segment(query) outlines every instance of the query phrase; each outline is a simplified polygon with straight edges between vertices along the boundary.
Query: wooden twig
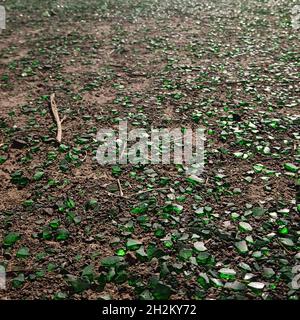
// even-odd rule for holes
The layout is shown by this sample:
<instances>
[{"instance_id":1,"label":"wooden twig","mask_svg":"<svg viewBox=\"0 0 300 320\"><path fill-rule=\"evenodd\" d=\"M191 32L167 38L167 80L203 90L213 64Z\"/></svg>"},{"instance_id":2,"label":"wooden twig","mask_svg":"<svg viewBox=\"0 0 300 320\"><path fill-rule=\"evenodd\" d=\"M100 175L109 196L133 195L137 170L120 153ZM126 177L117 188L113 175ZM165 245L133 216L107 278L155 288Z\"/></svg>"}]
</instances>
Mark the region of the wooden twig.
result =
<instances>
[{"instance_id":1,"label":"wooden twig","mask_svg":"<svg viewBox=\"0 0 300 320\"><path fill-rule=\"evenodd\" d=\"M284 250L285 251L289 254L292 255L293 253L284 246L281 242L277 240L276 242L281 246Z\"/></svg>"},{"instance_id":2,"label":"wooden twig","mask_svg":"<svg viewBox=\"0 0 300 320\"><path fill-rule=\"evenodd\" d=\"M124 144L119 158L121 160L122 159L127 146L128 145ZM127 158L127 155L126 156Z\"/></svg>"},{"instance_id":3,"label":"wooden twig","mask_svg":"<svg viewBox=\"0 0 300 320\"><path fill-rule=\"evenodd\" d=\"M117 179L118 186L121 198L122 197L124 196L124 195L121 184L119 179Z\"/></svg>"},{"instance_id":4,"label":"wooden twig","mask_svg":"<svg viewBox=\"0 0 300 320\"><path fill-rule=\"evenodd\" d=\"M62 120L61 122L59 116L58 112L57 105L55 101L55 93L52 93L50 97L50 101L51 107L52 112L57 125L57 133L56 140L60 143L61 143L62 137Z\"/></svg>"},{"instance_id":5,"label":"wooden twig","mask_svg":"<svg viewBox=\"0 0 300 320\"><path fill-rule=\"evenodd\" d=\"M209 176L208 176L205 182L205 185L207 185L209 180Z\"/></svg>"},{"instance_id":6,"label":"wooden twig","mask_svg":"<svg viewBox=\"0 0 300 320\"><path fill-rule=\"evenodd\" d=\"M138 192L133 194L129 195L129 197L138 196L142 194L148 193L151 192L166 190L167 190L171 189L167 187L168 188L160 188L152 189L141 191Z\"/></svg>"},{"instance_id":7,"label":"wooden twig","mask_svg":"<svg viewBox=\"0 0 300 320\"><path fill-rule=\"evenodd\" d=\"M109 66L117 68L127 68L127 66L126 65L114 64L109 64ZM114 48L111 53L115 50Z\"/></svg>"}]
</instances>

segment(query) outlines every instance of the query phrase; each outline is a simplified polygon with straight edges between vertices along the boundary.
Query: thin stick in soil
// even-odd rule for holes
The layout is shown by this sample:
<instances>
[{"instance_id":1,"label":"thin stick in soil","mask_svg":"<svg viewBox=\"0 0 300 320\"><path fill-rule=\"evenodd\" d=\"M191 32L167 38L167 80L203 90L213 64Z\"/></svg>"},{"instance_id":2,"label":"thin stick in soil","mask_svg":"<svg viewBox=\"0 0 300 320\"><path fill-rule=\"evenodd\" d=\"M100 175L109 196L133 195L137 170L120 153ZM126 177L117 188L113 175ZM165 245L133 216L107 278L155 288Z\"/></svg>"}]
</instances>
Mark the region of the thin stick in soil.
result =
<instances>
[{"instance_id":1,"label":"thin stick in soil","mask_svg":"<svg viewBox=\"0 0 300 320\"><path fill-rule=\"evenodd\" d=\"M124 196L124 195L121 184L119 179L117 179L118 186L121 198L122 197Z\"/></svg>"},{"instance_id":2,"label":"thin stick in soil","mask_svg":"<svg viewBox=\"0 0 300 320\"><path fill-rule=\"evenodd\" d=\"M59 117L57 105L55 101L55 93L52 93L50 97L50 102L51 108L54 118L56 122L57 128L57 133L56 140L60 143L61 143L62 137L62 122Z\"/></svg>"}]
</instances>

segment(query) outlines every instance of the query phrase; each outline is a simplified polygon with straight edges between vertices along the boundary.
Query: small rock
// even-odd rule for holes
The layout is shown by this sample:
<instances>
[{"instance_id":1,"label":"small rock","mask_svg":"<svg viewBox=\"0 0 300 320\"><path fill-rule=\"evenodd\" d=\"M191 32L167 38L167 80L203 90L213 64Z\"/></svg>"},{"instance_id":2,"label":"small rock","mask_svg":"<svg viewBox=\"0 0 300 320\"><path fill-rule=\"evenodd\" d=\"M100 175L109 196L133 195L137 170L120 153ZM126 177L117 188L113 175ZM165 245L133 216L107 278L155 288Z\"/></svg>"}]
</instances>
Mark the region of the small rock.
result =
<instances>
[{"instance_id":1,"label":"small rock","mask_svg":"<svg viewBox=\"0 0 300 320\"><path fill-rule=\"evenodd\" d=\"M247 244L245 240L241 240L243 241L236 242L235 245L235 246L240 253L246 253L248 252L248 248Z\"/></svg>"},{"instance_id":2,"label":"small rock","mask_svg":"<svg viewBox=\"0 0 300 320\"><path fill-rule=\"evenodd\" d=\"M198 251L202 252L207 250L207 249L204 244L203 242L195 242L194 244L194 248Z\"/></svg>"},{"instance_id":3,"label":"small rock","mask_svg":"<svg viewBox=\"0 0 300 320\"><path fill-rule=\"evenodd\" d=\"M256 290L262 290L265 286L265 284L260 282L252 282L248 284L249 287Z\"/></svg>"},{"instance_id":4,"label":"small rock","mask_svg":"<svg viewBox=\"0 0 300 320\"><path fill-rule=\"evenodd\" d=\"M54 210L51 208L45 208L43 209L44 213L45 213L49 215L53 215Z\"/></svg>"},{"instance_id":5,"label":"small rock","mask_svg":"<svg viewBox=\"0 0 300 320\"><path fill-rule=\"evenodd\" d=\"M252 226L248 223L246 222L240 222L239 225L241 231L245 231L249 232L253 230Z\"/></svg>"}]
</instances>

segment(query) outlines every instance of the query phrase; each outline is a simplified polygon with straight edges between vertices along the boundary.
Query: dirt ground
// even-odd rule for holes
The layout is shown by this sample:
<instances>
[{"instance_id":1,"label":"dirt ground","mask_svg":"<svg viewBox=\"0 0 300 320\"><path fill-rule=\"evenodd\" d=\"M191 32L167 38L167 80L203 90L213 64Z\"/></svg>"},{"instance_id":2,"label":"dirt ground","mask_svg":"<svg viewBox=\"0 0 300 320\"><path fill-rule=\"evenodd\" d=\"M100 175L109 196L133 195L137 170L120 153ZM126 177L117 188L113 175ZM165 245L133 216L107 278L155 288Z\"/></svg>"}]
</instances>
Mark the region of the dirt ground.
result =
<instances>
[{"instance_id":1,"label":"dirt ground","mask_svg":"<svg viewBox=\"0 0 300 320\"><path fill-rule=\"evenodd\" d=\"M293 281L298 271L294 268L300 264L299 192L300 132L300 32L291 25L293 1L241 0L216 1L174 0L23 1L9 0L0 2L7 10L6 28L0 35L0 257L0 264L6 268L7 288L0 291L1 299L299 299L299 288ZM95 137L100 128L117 128L120 119L128 121L129 128L205 128L205 169L198 182L188 178L181 165L100 165L94 160L99 143ZM56 125L51 113L49 96L55 92L60 118L64 118L61 145L56 140Z\"/></svg>"}]
</instances>

